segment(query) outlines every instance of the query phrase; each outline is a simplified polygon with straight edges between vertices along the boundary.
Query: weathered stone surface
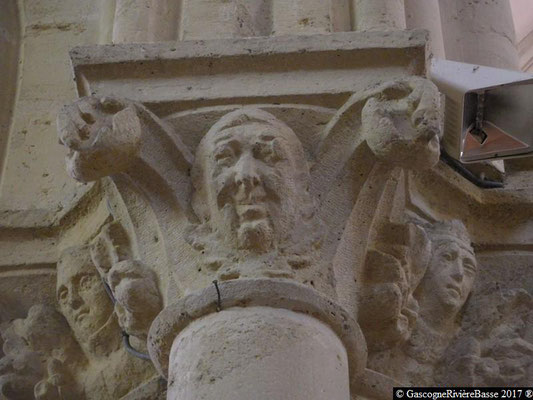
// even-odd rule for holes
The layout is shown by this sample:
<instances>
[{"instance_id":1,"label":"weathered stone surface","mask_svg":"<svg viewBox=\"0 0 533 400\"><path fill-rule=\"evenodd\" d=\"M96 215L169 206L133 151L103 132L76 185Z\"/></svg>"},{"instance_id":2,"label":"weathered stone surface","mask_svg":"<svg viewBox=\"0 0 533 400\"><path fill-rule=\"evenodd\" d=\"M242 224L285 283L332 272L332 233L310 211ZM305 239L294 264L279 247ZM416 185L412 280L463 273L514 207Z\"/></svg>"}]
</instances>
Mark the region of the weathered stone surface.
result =
<instances>
[{"instance_id":1,"label":"weathered stone surface","mask_svg":"<svg viewBox=\"0 0 533 400\"><path fill-rule=\"evenodd\" d=\"M315 290L300 284L278 279L237 279L220 284L221 302L221 308L242 307L264 307L285 309L309 315L329 325L339 337L348 351L351 385L356 384L356 378L363 370L366 363L366 346L358 325L346 311L330 299L319 294ZM148 341L148 347L153 361L161 374L167 377L171 347L175 337L193 321L209 314L219 308L216 289L212 286L188 296L164 309L159 315L152 325Z\"/></svg>"},{"instance_id":2,"label":"weathered stone surface","mask_svg":"<svg viewBox=\"0 0 533 400\"><path fill-rule=\"evenodd\" d=\"M483 27L489 30L479 47L507 55L511 49L506 18L496 21L493 14L503 3L482 7L462 1L440 2L357 0L306 1L264 0L101 1L89 3L22 0L19 33L14 19L6 32L20 35L20 44L10 37L6 45L15 56L9 57L8 90L0 101L9 103L0 117L3 126L14 106L13 123L2 137L8 149L1 180L0 261L0 397L8 399L98 399L269 398L388 399L394 385L525 385L532 380L531 252L533 204L527 165L497 173L507 184L501 190L480 190L438 161L442 111L436 87L424 78L426 60L433 54L455 54L450 31L476 15ZM67 172L80 184L74 184L62 171L63 150L49 134L57 111L59 140L66 149ZM464 15L451 25L445 21L458 12L451 4L464 4ZM427 53L427 33L402 30L430 26L433 41ZM71 80L66 48L71 50L75 85ZM20 83L14 82L15 65L20 61Z\"/></svg>"},{"instance_id":3,"label":"weathered stone surface","mask_svg":"<svg viewBox=\"0 0 533 400\"><path fill-rule=\"evenodd\" d=\"M221 400L289 398L297 400L304 399L350 399L350 390L346 350L341 341L328 326L307 315L286 310L263 307L233 307L193 322L175 338L171 353L172 363L169 368L168 398L181 399L216 398Z\"/></svg>"},{"instance_id":4,"label":"weathered stone surface","mask_svg":"<svg viewBox=\"0 0 533 400\"><path fill-rule=\"evenodd\" d=\"M386 307L375 307L373 303L392 297L392 303L404 302L405 306L393 316L393 326L389 330L385 324L369 324L365 334L378 340L370 354L369 367L405 383L430 385L435 383L434 372L442 363L448 347L458 332L460 325L457 317L471 291L477 270L477 265L467 232L463 224L457 221L436 224L426 229L431 243L430 258L428 252L417 253L413 258L404 257L405 251L398 256L393 252L398 250L398 244L393 242L389 246L389 264L399 267L406 263L410 268L394 276L392 267L387 268L392 276L385 278L385 285L381 292L367 294L373 301L363 298L371 307L369 311L375 313L374 320L380 318L384 311L388 311ZM423 231L419 231L418 236L423 235Z\"/></svg>"},{"instance_id":5,"label":"weathered stone surface","mask_svg":"<svg viewBox=\"0 0 533 400\"><path fill-rule=\"evenodd\" d=\"M309 104L339 107L346 99L347 94L378 83L412 75L423 75L425 68L426 33L422 31L399 31L395 32L345 32L326 35L284 36L279 37L200 41L184 41L178 45L169 43L147 44L125 44L110 46L90 46L74 48L71 53L79 95L116 96L145 103L159 115L200 107L224 104L285 103Z\"/></svg>"}]
</instances>

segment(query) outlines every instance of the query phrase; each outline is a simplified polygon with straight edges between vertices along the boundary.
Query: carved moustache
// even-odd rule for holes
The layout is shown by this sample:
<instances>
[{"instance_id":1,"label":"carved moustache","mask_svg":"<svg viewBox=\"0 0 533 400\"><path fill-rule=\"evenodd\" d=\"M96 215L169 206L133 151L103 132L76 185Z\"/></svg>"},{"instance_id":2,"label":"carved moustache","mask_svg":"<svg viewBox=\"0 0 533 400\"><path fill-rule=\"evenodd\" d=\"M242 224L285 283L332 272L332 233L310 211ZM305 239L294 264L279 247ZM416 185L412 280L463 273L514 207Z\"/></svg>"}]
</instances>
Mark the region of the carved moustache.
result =
<instances>
[{"instance_id":1,"label":"carved moustache","mask_svg":"<svg viewBox=\"0 0 533 400\"><path fill-rule=\"evenodd\" d=\"M228 174L223 181L217 185L216 195L217 205L220 210L227 204L246 205L252 205L268 201L269 202L280 203L279 193L283 188L282 179L278 171L273 171L259 175L260 182L256 185L246 186L238 185L235 180L235 173Z\"/></svg>"}]
</instances>

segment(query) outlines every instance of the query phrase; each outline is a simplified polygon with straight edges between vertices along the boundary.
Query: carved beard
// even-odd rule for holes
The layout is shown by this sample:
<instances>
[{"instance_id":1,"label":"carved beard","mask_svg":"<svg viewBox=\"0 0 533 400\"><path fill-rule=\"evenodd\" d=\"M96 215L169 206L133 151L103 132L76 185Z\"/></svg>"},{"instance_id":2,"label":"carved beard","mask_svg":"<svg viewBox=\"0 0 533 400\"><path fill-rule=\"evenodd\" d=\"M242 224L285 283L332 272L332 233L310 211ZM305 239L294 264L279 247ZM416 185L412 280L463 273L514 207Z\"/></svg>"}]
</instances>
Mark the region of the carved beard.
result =
<instances>
[{"instance_id":1,"label":"carved beard","mask_svg":"<svg viewBox=\"0 0 533 400\"><path fill-rule=\"evenodd\" d=\"M238 230L237 235L238 244L239 248L253 250L257 252L265 252L272 247L273 237L273 230L271 225L267 219L253 221L241 223Z\"/></svg>"},{"instance_id":2,"label":"carved beard","mask_svg":"<svg viewBox=\"0 0 533 400\"><path fill-rule=\"evenodd\" d=\"M279 188L285 189L281 178L277 172L262 175L260 184L249 191L243 192L234 184L234 179L226 179L223 184L217 191L217 205L225 225L234 232L229 232L223 228L218 232L225 232L236 239L238 248L242 250L248 250L259 253L267 252L274 246L275 238L275 225L270 218L280 217L271 213L281 206L281 200L278 192Z\"/></svg>"}]
</instances>

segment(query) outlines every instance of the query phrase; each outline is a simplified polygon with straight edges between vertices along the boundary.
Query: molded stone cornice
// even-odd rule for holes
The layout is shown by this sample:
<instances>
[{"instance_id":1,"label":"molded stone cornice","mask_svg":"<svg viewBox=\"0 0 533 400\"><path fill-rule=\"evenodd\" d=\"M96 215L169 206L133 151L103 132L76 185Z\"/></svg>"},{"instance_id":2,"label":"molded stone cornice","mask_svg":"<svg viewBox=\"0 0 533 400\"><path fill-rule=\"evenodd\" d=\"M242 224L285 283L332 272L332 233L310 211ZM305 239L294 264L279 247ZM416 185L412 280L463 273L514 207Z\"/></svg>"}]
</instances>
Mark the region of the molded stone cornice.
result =
<instances>
[{"instance_id":1,"label":"molded stone cornice","mask_svg":"<svg viewBox=\"0 0 533 400\"><path fill-rule=\"evenodd\" d=\"M425 70L425 53L427 34L423 31L400 31L396 32L350 32L321 35L199 41L187 41L176 43L106 45L73 48L71 52L72 63L80 97L92 94L99 96L112 95L142 102L161 116L166 112L227 103L287 102L324 105L338 108L346 99L346 95L368 86L369 82L377 83L411 75L423 75Z\"/></svg>"}]
</instances>

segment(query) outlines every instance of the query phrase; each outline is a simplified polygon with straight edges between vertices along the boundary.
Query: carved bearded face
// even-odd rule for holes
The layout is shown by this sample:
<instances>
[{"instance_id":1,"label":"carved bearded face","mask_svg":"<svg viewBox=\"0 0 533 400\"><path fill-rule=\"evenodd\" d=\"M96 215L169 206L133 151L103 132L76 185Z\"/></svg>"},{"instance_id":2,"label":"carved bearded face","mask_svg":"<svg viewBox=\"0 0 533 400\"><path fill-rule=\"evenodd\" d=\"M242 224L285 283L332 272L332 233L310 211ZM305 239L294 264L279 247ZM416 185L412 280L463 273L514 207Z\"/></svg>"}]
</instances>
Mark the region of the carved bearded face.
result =
<instances>
[{"instance_id":1,"label":"carved bearded face","mask_svg":"<svg viewBox=\"0 0 533 400\"><path fill-rule=\"evenodd\" d=\"M110 317L113 311L113 307L95 267L92 264L87 247L75 247L64 251L58 264L56 293L61 312L67 320L77 339L82 343L103 327Z\"/></svg>"},{"instance_id":2,"label":"carved bearded face","mask_svg":"<svg viewBox=\"0 0 533 400\"><path fill-rule=\"evenodd\" d=\"M437 241L434 245L433 255L429 265L429 269L423 281L425 296L431 296L438 305L440 310L443 308L451 313L455 314L464 304L472 288L476 272L476 260L472 249L470 245L456 238L450 236L445 239Z\"/></svg>"},{"instance_id":3,"label":"carved bearded face","mask_svg":"<svg viewBox=\"0 0 533 400\"><path fill-rule=\"evenodd\" d=\"M258 110L254 111L231 113L211 129L201 142L197 153L193 175L196 189L195 208L200 216L227 239L236 241L237 247L263 253L273 246L283 237L287 237L306 203L303 199L307 193L308 174L301 144L291 129L269 114Z\"/></svg>"}]
</instances>

